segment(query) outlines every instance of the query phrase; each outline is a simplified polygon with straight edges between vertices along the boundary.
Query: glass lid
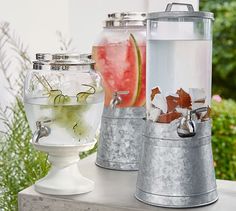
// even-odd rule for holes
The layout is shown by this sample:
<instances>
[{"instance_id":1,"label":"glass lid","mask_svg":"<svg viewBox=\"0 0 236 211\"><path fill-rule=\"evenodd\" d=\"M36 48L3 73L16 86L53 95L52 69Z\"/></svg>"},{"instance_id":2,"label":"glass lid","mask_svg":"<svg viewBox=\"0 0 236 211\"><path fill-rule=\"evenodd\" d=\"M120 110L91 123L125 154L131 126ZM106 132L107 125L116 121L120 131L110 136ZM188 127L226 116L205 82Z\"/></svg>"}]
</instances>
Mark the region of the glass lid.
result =
<instances>
[{"instance_id":1,"label":"glass lid","mask_svg":"<svg viewBox=\"0 0 236 211\"><path fill-rule=\"evenodd\" d=\"M114 27L131 26L146 26L146 13L142 12L122 12L120 13L114 13L108 14L108 18L105 22L105 27Z\"/></svg>"}]
</instances>

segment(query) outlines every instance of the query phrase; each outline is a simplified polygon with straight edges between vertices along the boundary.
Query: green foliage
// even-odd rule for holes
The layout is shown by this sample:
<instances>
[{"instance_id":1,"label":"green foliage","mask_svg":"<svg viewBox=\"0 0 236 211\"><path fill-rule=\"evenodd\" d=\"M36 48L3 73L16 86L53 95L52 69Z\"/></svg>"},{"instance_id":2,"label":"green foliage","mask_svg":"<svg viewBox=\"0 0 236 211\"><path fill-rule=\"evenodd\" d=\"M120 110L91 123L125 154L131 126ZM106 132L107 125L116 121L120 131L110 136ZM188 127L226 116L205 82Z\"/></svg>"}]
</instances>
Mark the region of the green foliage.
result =
<instances>
[{"instance_id":1,"label":"green foliage","mask_svg":"<svg viewBox=\"0 0 236 211\"><path fill-rule=\"evenodd\" d=\"M24 110L24 106L21 99L16 98L16 105L12 108L13 116L11 117L5 115L6 112L2 112L2 120L7 127L7 132L2 136L1 141L0 148L1 146L0 163L1 172L0 181L0 185L3 189L3 193L0 197L0 210L17 210L17 196L18 192L31 185L37 180L44 176L47 172L49 168L46 155L35 150L33 148L30 143L30 140L32 136L26 117Z\"/></svg>"},{"instance_id":2,"label":"green foliage","mask_svg":"<svg viewBox=\"0 0 236 211\"><path fill-rule=\"evenodd\" d=\"M92 150L91 148L91 150L80 153L80 158L82 159L88 156L89 155L90 155L96 152L97 150L97 142ZM95 138L98 140L98 137Z\"/></svg>"},{"instance_id":3,"label":"green foliage","mask_svg":"<svg viewBox=\"0 0 236 211\"><path fill-rule=\"evenodd\" d=\"M213 101L212 106L212 116L213 120L212 135L212 140L213 150L215 165L216 177L219 179L236 180L236 102L232 100L223 100L220 102Z\"/></svg>"},{"instance_id":4,"label":"green foliage","mask_svg":"<svg viewBox=\"0 0 236 211\"><path fill-rule=\"evenodd\" d=\"M213 93L219 94L225 98L231 98L236 99L236 91L235 93L236 85L236 24L236 0L206 0L204 1L200 1L200 6L201 10L214 12L215 18L213 32Z\"/></svg>"}]
</instances>

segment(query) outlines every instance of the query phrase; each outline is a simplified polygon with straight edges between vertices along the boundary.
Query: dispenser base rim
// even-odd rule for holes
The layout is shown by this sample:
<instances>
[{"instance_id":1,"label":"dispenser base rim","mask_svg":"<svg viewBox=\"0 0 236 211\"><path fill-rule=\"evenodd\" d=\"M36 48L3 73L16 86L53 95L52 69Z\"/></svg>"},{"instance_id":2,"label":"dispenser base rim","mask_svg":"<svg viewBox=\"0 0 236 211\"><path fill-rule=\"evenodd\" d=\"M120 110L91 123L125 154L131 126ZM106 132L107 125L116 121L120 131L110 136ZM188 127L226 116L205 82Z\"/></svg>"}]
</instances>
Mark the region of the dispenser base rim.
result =
<instances>
[{"instance_id":1,"label":"dispenser base rim","mask_svg":"<svg viewBox=\"0 0 236 211\"><path fill-rule=\"evenodd\" d=\"M192 208L206 206L215 203L219 198L217 192L217 190L215 190L210 193L199 195L203 197L203 199L197 203L190 203L180 204L175 203L175 199L178 198L180 199L181 198L183 199L188 197L189 196L183 197L178 197L172 196L174 197L168 196L155 195L153 194L147 193L137 188L136 191L136 193L134 195L136 199L146 204L147 204L158 207L173 208ZM196 198L196 196L192 196L188 198L192 198L189 200ZM212 198L211 199L207 199L208 196L209 198L211 193L212 194ZM155 200L151 200L150 198L152 197L155 196ZM145 199L139 196L141 195L143 196L147 199ZM163 203L164 200L166 200L166 203ZM170 201L171 199L172 203L170 205ZM204 199L205 196L205 201Z\"/></svg>"},{"instance_id":2,"label":"dispenser base rim","mask_svg":"<svg viewBox=\"0 0 236 211\"><path fill-rule=\"evenodd\" d=\"M67 188L63 187L60 188L60 184L58 182L58 185L53 185L49 182L45 181L47 180L47 176L38 181L34 184L34 189L38 192L43 194L52 195L76 195L91 192L94 188L94 182L80 175L78 175L78 180L74 182L74 184Z\"/></svg>"},{"instance_id":3,"label":"dispenser base rim","mask_svg":"<svg viewBox=\"0 0 236 211\"><path fill-rule=\"evenodd\" d=\"M96 165L102 168L111 170L128 171L138 171L139 169L139 164L138 162L134 163L125 163L117 162L113 162L102 160L98 158L97 158L95 162Z\"/></svg>"}]
</instances>

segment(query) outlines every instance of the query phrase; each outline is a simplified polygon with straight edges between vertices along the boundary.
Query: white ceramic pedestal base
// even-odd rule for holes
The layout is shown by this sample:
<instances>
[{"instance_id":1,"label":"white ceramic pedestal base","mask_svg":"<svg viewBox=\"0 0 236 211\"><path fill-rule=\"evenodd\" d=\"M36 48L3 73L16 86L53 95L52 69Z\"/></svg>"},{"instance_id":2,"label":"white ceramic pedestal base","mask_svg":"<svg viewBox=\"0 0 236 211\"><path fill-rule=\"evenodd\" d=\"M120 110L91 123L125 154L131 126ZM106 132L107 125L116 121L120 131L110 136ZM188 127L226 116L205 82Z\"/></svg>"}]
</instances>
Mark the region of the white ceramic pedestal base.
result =
<instances>
[{"instance_id":1,"label":"white ceramic pedestal base","mask_svg":"<svg viewBox=\"0 0 236 211\"><path fill-rule=\"evenodd\" d=\"M47 145L43 145L40 143L33 143L31 142L36 149L45 152L49 154L49 160L52 165L51 169L46 176L35 183L35 190L39 192L44 194L59 195L71 195L80 194L92 191L94 188L94 182L82 176L79 170L78 164L79 160L79 152L86 151L90 149L95 145L96 141L94 141L89 143L83 144L76 146L65 146Z\"/></svg>"}]
</instances>

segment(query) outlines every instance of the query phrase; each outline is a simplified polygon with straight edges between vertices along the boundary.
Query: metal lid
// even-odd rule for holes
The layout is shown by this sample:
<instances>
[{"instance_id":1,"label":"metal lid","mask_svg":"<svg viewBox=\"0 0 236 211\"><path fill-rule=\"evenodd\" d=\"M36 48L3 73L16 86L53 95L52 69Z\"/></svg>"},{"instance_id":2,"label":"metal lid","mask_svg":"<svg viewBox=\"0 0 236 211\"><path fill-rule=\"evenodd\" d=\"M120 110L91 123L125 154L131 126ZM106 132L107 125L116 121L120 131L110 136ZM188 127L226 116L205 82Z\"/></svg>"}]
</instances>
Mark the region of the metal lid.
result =
<instances>
[{"instance_id":1,"label":"metal lid","mask_svg":"<svg viewBox=\"0 0 236 211\"><path fill-rule=\"evenodd\" d=\"M78 66L82 67L85 66L93 66L95 63L95 61L91 59L91 54L85 54L65 53L52 54L46 53L39 53L37 54L36 55L36 61L33 62L33 69L37 69L37 70L41 69L54 70L67 70L78 69Z\"/></svg>"},{"instance_id":2,"label":"metal lid","mask_svg":"<svg viewBox=\"0 0 236 211\"><path fill-rule=\"evenodd\" d=\"M192 17L204 19L209 19L214 20L214 14L210 12L196 11L194 11L194 9L192 5L191 4L183 3L169 3L166 8L165 12L156 12L150 13L147 15L147 19L151 19L168 18L177 18ZM172 11L172 7L173 5L177 5L186 6L188 10L186 11Z\"/></svg>"},{"instance_id":3,"label":"metal lid","mask_svg":"<svg viewBox=\"0 0 236 211\"><path fill-rule=\"evenodd\" d=\"M48 61L52 60L52 54L46 53L37 53L36 56L36 60L43 61Z\"/></svg>"},{"instance_id":4,"label":"metal lid","mask_svg":"<svg viewBox=\"0 0 236 211\"><path fill-rule=\"evenodd\" d=\"M81 54L69 53L71 54L65 53L60 53L56 54L52 54L52 60L57 61L81 61L81 60L83 61L89 59L91 59L91 54Z\"/></svg>"},{"instance_id":5,"label":"metal lid","mask_svg":"<svg viewBox=\"0 0 236 211\"><path fill-rule=\"evenodd\" d=\"M105 20L105 27L116 27L133 26L146 26L146 13L140 12L124 12L120 13L114 13L108 14L108 18L109 19Z\"/></svg>"}]
</instances>

